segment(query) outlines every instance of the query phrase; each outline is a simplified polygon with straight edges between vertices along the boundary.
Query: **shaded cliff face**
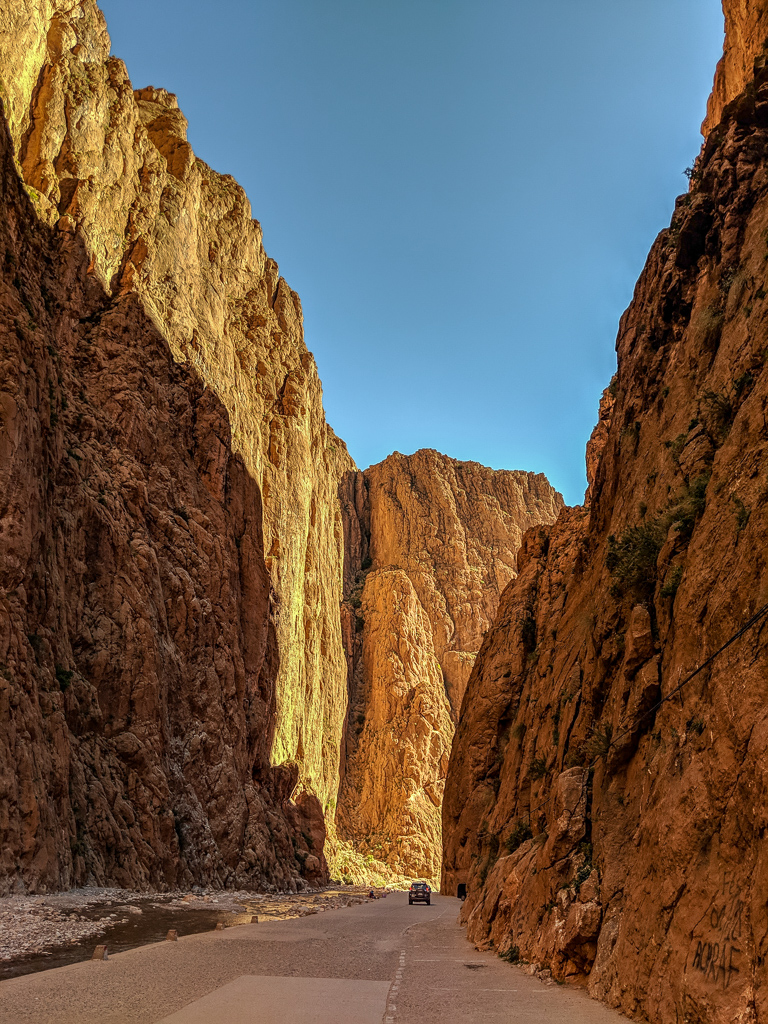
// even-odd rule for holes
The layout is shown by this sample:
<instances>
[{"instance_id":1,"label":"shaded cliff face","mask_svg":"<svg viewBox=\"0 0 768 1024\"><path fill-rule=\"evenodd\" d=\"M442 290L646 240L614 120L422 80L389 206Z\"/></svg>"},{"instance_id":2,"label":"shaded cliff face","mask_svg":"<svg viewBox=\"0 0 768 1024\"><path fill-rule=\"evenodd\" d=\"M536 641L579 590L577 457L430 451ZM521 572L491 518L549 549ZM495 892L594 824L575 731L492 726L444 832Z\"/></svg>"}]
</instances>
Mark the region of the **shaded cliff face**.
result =
<instances>
[{"instance_id":1,"label":"shaded cliff face","mask_svg":"<svg viewBox=\"0 0 768 1024\"><path fill-rule=\"evenodd\" d=\"M272 763L299 763L299 786L329 806L338 787L338 757L346 704L346 665L338 619L342 580L342 524L337 492L342 475L354 468L345 448L325 423L321 388L314 360L304 344L300 303L264 252L260 228L238 183L197 161L186 139L186 122L173 96L158 88L133 89L122 61L112 57L104 20L93 0L23 0L7 11L0 32L0 70L18 166L40 220L65 232L75 231L89 255L89 272L113 296L135 295L168 345L175 361L192 369L227 409L234 449L261 492L265 559L275 596L274 627L279 648L271 755Z\"/></svg>"},{"instance_id":2,"label":"shaded cliff face","mask_svg":"<svg viewBox=\"0 0 768 1024\"><path fill-rule=\"evenodd\" d=\"M351 841L356 851L375 860L368 869L436 880L440 871L442 797L451 743L467 679L484 634L492 621L502 592L515 573L517 551L524 531L533 524L553 522L563 500L542 475L489 469L478 464L458 462L429 449L406 457L397 453L361 474L351 475L345 490L348 560L345 585L346 644L350 662L350 703L343 772L336 823L339 837Z\"/></svg>"},{"instance_id":3,"label":"shaded cliff face","mask_svg":"<svg viewBox=\"0 0 768 1024\"><path fill-rule=\"evenodd\" d=\"M505 592L470 679L451 759L444 802L444 887L466 881L470 893L462 913L472 940L549 965L557 977L585 980L592 994L644 1020L709 1022L758 1021L766 1017L765 772L768 725L764 695L768 670L767 623L764 617L675 695L676 686L727 642L768 600L768 369L768 262L768 75L761 57L753 86L728 107L697 162L690 194L679 198L670 229L660 233L619 329L615 401L592 440L589 505L563 512L553 528L532 530L523 541L517 581Z\"/></svg>"},{"instance_id":4,"label":"shaded cliff face","mask_svg":"<svg viewBox=\"0 0 768 1024\"><path fill-rule=\"evenodd\" d=\"M10 141L4 129L1 138L0 302L0 642L0 894L13 886L38 890L107 882L133 887L203 884L295 887L324 877L321 810L318 801L290 802L297 771L269 766L279 654L274 623L274 597L264 561L259 488L232 447L227 411L194 369L176 365L165 340L133 294L109 296L89 270L90 257L79 235L42 226L15 172Z\"/></svg>"}]
</instances>

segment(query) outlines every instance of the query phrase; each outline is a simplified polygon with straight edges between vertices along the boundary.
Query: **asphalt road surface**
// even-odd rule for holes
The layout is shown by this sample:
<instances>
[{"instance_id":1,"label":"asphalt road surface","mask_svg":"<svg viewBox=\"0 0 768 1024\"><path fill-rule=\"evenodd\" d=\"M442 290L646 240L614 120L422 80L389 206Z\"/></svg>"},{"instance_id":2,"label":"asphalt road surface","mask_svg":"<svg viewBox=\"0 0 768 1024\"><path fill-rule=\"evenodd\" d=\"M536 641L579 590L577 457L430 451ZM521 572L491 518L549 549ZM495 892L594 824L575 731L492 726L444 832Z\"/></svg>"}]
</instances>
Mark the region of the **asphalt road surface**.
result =
<instances>
[{"instance_id":1,"label":"asphalt road surface","mask_svg":"<svg viewBox=\"0 0 768 1024\"><path fill-rule=\"evenodd\" d=\"M145 946L115 955L107 961L91 961L0 982L0 1023L5 1024L433 1024L616 1024L627 1019L588 998L583 992L569 987L543 983L489 953L477 953L457 923L459 900L433 895L432 905L408 905L406 893L394 893L383 899L306 918L246 925Z\"/></svg>"}]
</instances>

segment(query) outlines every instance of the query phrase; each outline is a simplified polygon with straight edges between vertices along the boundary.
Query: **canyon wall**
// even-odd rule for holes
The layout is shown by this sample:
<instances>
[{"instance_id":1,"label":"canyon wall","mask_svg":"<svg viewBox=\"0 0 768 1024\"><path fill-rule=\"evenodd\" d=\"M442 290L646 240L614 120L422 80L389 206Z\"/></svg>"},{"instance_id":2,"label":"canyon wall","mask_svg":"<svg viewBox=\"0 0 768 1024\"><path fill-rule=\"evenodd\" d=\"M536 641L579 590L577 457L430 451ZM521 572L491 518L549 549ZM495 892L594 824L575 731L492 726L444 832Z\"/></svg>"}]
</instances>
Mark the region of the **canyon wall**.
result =
<instances>
[{"instance_id":1,"label":"canyon wall","mask_svg":"<svg viewBox=\"0 0 768 1024\"><path fill-rule=\"evenodd\" d=\"M265 555L276 599L275 627L281 655L277 681L276 726L271 756L274 763L299 762L302 785L325 801L336 795L338 754L346 700L346 666L338 624L342 568L342 528L337 493L340 477L354 466L344 446L325 423L321 387L314 359L304 343L300 302L264 251L261 233L242 188L229 176L217 174L196 157L186 140L186 121L174 97L160 88L133 89L123 62L112 56L103 16L92 0L25 0L9 5L0 36L0 68L19 168L41 220L61 231L75 231L90 255L90 271L112 295L134 293L167 341L175 360L194 369L228 409L233 445L262 493Z\"/></svg>"},{"instance_id":2,"label":"canyon wall","mask_svg":"<svg viewBox=\"0 0 768 1024\"><path fill-rule=\"evenodd\" d=\"M618 371L601 405L601 421L588 447L590 487L585 506L563 511L552 528L538 527L526 534L518 561L519 576L502 595L497 619L482 644L463 702L445 789L443 886L452 893L462 881L470 892L461 912L471 940L514 961L520 957L587 986L592 995L641 1020L724 1024L768 1020L766 857L768 616L738 631L768 604L768 76L760 37L736 60L739 35L726 44L726 69L756 61L754 77L739 97L731 78L719 124L712 124L687 193L678 199L671 225L658 236L618 332ZM765 22L766 4L725 5L731 28L739 10L756 32Z\"/></svg>"},{"instance_id":3,"label":"canyon wall","mask_svg":"<svg viewBox=\"0 0 768 1024\"><path fill-rule=\"evenodd\" d=\"M256 570L238 568L206 509L219 577L198 578L192 561L174 592L161 583L153 598L166 608L178 602L174 626L193 647L204 624L231 586L234 620L243 615L266 667L255 670L266 706L248 724L235 715L231 723L244 747L231 786L251 787L250 772L282 764L280 796L331 807L337 794L339 756L347 702L347 668L337 613L342 595L343 532L337 489L344 474L355 468L344 447L325 422L316 365L303 340L301 304L267 256L243 190L228 175L219 175L195 157L186 139L186 123L173 96L154 87L134 91L123 63L112 56L103 16L92 0L27 0L4 4L0 28L0 88L12 140L8 173L21 175L51 266L43 291L27 287L23 325L34 322L42 332L33 344L59 350L53 336L71 328L42 319L38 307L66 303L55 281L74 275L67 246L83 260L89 288L65 305L77 323L97 314L85 300L131 310L138 338L148 331L194 384L189 408L216 406L220 423L209 427L221 442L204 441L219 475L236 455L251 509L228 532L238 537L247 522ZM0 655L14 679L34 689L34 665L58 658L64 672L90 680L101 713L127 729L125 714L113 705L123 688L118 671L104 693L99 679L70 657L77 643L57 622L41 619L36 588L25 583L16 612L14 651ZM40 816L41 775L33 770L38 797L6 796L5 825L26 837L17 869L11 852L6 870L16 870L28 885L84 876L66 863L37 872L36 851L73 825L67 801ZM55 544L52 523L44 517L28 521L24 502L13 504L7 491L0 496L7 537L17 530L31 531L28 546L11 573L15 588L32 573L39 551ZM168 542L183 543L195 520L196 501L184 492L175 497L175 458L155 456L166 468L168 496L185 512L179 519L168 504ZM143 347L136 342L123 359L123 386L117 407L109 404L118 448L121 411L149 371ZM180 691L203 707L217 700L215 678L232 675L206 641L210 681L196 694L197 674L180 670ZM29 473L26 487L49 485L38 460L6 441L10 475ZM118 463L104 468L99 490L105 508L134 472ZM62 369L51 385L73 409L80 390L94 406L102 400L79 381L80 363L70 386ZM122 603L116 602L99 629L130 648ZM50 373L41 364L24 416L39 415ZM98 543L72 555L92 574L107 574ZM112 358L112 337L91 332L89 352L95 365ZM124 523L111 541L118 563L127 558L135 529ZM151 616L142 644L166 646L164 612L157 624ZM64 789L80 761L60 740ZM10 239L5 268L11 291L21 256ZM21 358L12 317L3 326L9 333L9 365ZM36 731L32 757L48 758L51 737ZM269 868L269 877L296 874L291 844L283 869ZM210 790L213 802L227 803L230 790L221 781ZM177 856L170 832L159 845L167 862ZM3 402L18 409L18 392L3 381ZM84 521L78 510L66 535L73 544ZM206 829L205 814L198 807L195 828ZM153 385L157 403L168 401L162 387ZM201 748L186 756L214 759ZM170 685L167 670L157 671L163 686ZM231 767L222 761L217 773L229 776ZM195 878L209 877L209 868L198 867ZM188 458L202 457L191 440ZM143 781L152 771L144 764L138 775ZM215 649L227 647L225 629ZM127 683L121 701L133 701ZM238 593L246 584L258 597Z\"/></svg>"},{"instance_id":4,"label":"canyon wall","mask_svg":"<svg viewBox=\"0 0 768 1024\"><path fill-rule=\"evenodd\" d=\"M441 805L449 753L467 679L484 634L494 618L501 593L515 575L517 553L523 533L532 525L553 522L564 502L542 474L491 470L476 463L460 462L426 449L408 457L398 453L347 480L344 499L348 558L345 585L346 646L350 660L350 700L343 771L336 822L338 834L367 859L367 870L439 880L441 849Z\"/></svg>"},{"instance_id":5,"label":"canyon wall","mask_svg":"<svg viewBox=\"0 0 768 1024\"><path fill-rule=\"evenodd\" d=\"M721 0L725 19L725 42L723 55L717 66L713 88L707 106L707 114L702 127L702 132L705 136L720 123L725 106L742 93L752 82L754 61L762 53L768 34L768 11L761 0Z\"/></svg>"},{"instance_id":6,"label":"canyon wall","mask_svg":"<svg viewBox=\"0 0 768 1024\"><path fill-rule=\"evenodd\" d=\"M77 233L42 226L15 172L11 142L4 127L0 136L0 253L0 723L0 894L13 888L43 891L81 884L114 884L144 888L202 884L295 887L324 878L322 810L316 798L289 801L298 777L295 767L269 767L279 657L273 593L264 559L260 491L232 446L226 409L193 368L176 364L165 340L134 294L108 295L90 270L90 256Z\"/></svg>"}]
</instances>

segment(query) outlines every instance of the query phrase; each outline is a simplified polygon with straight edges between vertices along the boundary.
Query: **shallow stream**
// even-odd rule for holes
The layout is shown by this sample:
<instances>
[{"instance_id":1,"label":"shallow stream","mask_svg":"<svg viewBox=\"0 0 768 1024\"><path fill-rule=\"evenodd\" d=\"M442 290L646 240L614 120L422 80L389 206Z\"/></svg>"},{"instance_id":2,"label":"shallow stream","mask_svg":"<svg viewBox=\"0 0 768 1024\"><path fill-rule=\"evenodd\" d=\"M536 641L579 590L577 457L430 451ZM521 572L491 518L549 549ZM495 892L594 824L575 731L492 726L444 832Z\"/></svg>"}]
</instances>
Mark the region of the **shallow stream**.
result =
<instances>
[{"instance_id":1,"label":"shallow stream","mask_svg":"<svg viewBox=\"0 0 768 1024\"><path fill-rule=\"evenodd\" d=\"M35 898L32 902L35 916L44 918L48 912L57 914L50 936L38 942L45 950L17 954L8 959L0 959L0 982L14 977L68 965L90 959L97 944L106 944L110 955L150 943L164 941L169 930L176 929L179 937L214 930L219 921L226 927L250 922L252 916L281 919L302 916L335 906L344 906L368 893L363 887L334 886L327 889L299 894L270 895L217 892L205 896L188 894L143 894L126 891L122 899L113 889L99 898L90 899L84 890Z\"/></svg>"},{"instance_id":2,"label":"shallow stream","mask_svg":"<svg viewBox=\"0 0 768 1024\"><path fill-rule=\"evenodd\" d=\"M127 903L103 904L70 911L68 916L97 921L112 913L117 913L117 919L107 925L95 935L81 940L67 942L51 947L43 953L28 954L9 961L0 961L0 981L13 977L62 966L90 959L97 944L106 943L110 955L138 946L164 940L169 929L177 929L179 936L214 930L218 921L228 922L240 915L230 911L223 911L217 907L183 908L176 906L162 906L155 896L152 903L143 905L141 914L119 912L126 909Z\"/></svg>"}]
</instances>

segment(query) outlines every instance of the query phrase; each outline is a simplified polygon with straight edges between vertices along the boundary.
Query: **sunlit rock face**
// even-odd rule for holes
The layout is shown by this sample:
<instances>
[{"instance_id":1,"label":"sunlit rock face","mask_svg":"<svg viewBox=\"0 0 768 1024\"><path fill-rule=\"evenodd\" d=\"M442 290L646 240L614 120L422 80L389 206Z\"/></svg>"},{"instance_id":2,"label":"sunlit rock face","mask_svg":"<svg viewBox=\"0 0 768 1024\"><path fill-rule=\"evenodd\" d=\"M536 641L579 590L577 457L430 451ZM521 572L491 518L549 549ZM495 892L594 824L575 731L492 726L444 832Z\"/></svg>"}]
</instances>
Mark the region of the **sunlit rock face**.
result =
<instances>
[{"instance_id":1,"label":"sunlit rock face","mask_svg":"<svg viewBox=\"0 0 768 1024\"><path fill-rule=\"evenodd\" d=\"M339 477L353 466L345 447L325 423L317 367L304 342L300 302L264 251L261 233L242 188L229 176L217 174L195 157L186 139L186 123L174 96L159 88L133 89L122 61L109 56L110 46L102 15L91 1L48 3L28 3L23 32L3 36L2 63L21 171L42 219L76 228L90 253L92 274L115 294L135 294L166 339L175 359L194 368L227 408L233 444L262 493L265 554L279 609L274 621L281 655L276 686L277 721L271 758L276 763L300 760L301 783L325 801L335 794L338 767L327 751L338 750L346 697L346 669L336 611L341 595L342 535L337 495ZM15 67L27 69L36 54L29 73L13 76Z\"/></svg>"},{"instance_id":2,"label":"sunlit rock face","mask_svg":"<svg viewBox=\"0 0 768 1024\"><path fill-rule=\"evenodd\" d=\"M42 224L16 173L4 125L0 139L2 205L0 303L0 646L0 893L94 884L158 888L199 884L294 888L326 878L321 807L317 799L289 800L299 776L295 767L269 767L279 655L275 626L275 598L264 559L260 490L232 445L226 408L193 368L176 364L166 342L134 293L108 295L95 276L82 237L67 225L54 231Z\"/></svg>"},{"instance_id":3,"label":"sunlit rock face","mask_svg":"<svg viewBox=\"0 0 768 1024\"><path fill-rule=\"evenodd\" d=\"M300 303L263 250L261 232L242 190L231 177L217 174L195 157L186 140L186 122L173 95L154 87L134 91L122 62L113 57L102 14L91 0L31 0L7 5L0 29L0 76L15 160L39 223L78 246L91 284L114 304L140 312L181 368L203 388L204 402L218 401L223 462L237 454L260 509L251 517L263 536L258 542L265 588L273 597L248 604L253 630L274 636L273 677L260 746L271 764L282 764L294 796L316 797L327 809L335 800L338 787L339 755L347 698L347 669L337 611L342 595L342 525L337 489L342 475L354 468L344 446L325 423L320 382L313 357L304 344ZM189 586L202 588L183 619L189 631L226 597L218 584L192 579ZM122 400L129 404L136 375L143 373L141 349L134 349L136 367L125 357ZM30 619L26 632L41 636L44 650L54 639ZM47 385L43 378L32 406L37 412ZM26 833L46 828L27 817ZM100 347L94 340L94 360L109 357ZM36 311L24 317L42 323ZM27 815L26 803L12 813ZM158 403L167 398L157 384ZM20 259L11 243L9 258Z\"/></svg>"},{"instance_id":4,"label":"sunlit rock face","mask_svg":"<svg viewBox=\"0 0 768 1024\"><path fill-rule=\"evenodd\" d=\"M765 944L768 920L764 895L768 718L764 693L768 670L765 618L745 633L675 696L675 688L768 602L768 428L766 237L768 233L768 74L761 58L753 84L727 107L695 166L691 192L678 200L671 226L657 238L618 333L618 371L589 450L588 504L562 512L554 526L527 533L518 560L519 575L502 596L496 621L485 637L469 682L449 764L443 809L445 891L465 882L470 892L462 913L473 942L550 966L556 978L580 980L593 995L641 1019L706 1021L715 1024L760 1020L768 1013ZM766 5L741 5L761 26Z\"/></svg>"},{"instance_id":5,"label":"sunlit rock face","mask_svg":"<svg viewBox=\"0 0 768 1024\"><path fill-rule=\"evenodd\" d=\"M768 10L763 0L722 0L726 32L724 53L717 67L713 89L707 107L707 115L702 126L702 133L706 136L720 123L725 106L739 96L753 80L754 62L762 53L768 33Z\"/></svg>"},{"instance_id":6,"label":"sunlit rock face","mask_svg":"<svg viewBox=\"0 0 768 1024\"><path fill-rule=\"evenodd\" d=\"M346 583L347 648L350 655L350 706L337 823L338 836L351 841L354 850L376 861L369 867L412 877L439 879L442 795L452 737L475 654L495 614L502 591L515 576L517 551L524 531L534 524L553 522L563 501L541 474L493 470L425 450L408 457L396 453L363 473L350 475L345 492L349 561Z\"/></svg>"}]
</instances>

